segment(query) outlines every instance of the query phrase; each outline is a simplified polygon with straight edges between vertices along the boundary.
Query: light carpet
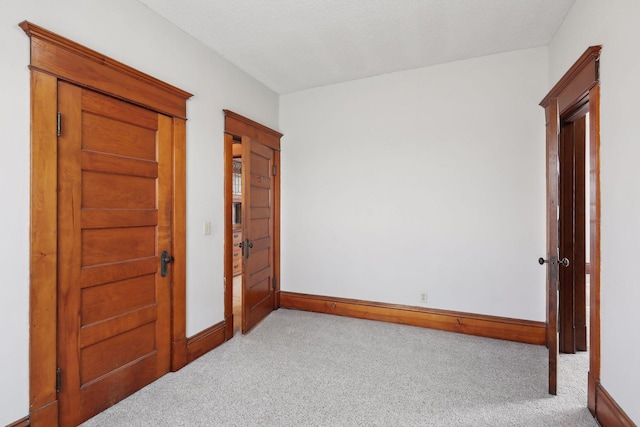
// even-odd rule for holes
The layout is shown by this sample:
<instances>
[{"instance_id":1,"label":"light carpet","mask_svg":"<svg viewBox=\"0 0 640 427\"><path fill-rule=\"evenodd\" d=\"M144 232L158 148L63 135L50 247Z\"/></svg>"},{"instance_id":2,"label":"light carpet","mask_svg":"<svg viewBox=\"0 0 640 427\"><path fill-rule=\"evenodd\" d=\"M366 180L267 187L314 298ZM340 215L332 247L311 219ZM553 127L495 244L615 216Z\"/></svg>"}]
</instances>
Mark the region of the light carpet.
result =
<instances>
[{"instance_id":1,"label":"light carpet","mask_svg":"<svg viewBox=\"0 0 640 427\"><path fill-rule=\"evenodd\" d=\"M121 426L464 426L598 426L586 407L588 354L560 355L558 396L547 394L547 349L543 347L394 324L282 309L271 314L248 335L239 335L175 373L169 374L86 422L83 427Z\"/></svg>"}]
</instances>

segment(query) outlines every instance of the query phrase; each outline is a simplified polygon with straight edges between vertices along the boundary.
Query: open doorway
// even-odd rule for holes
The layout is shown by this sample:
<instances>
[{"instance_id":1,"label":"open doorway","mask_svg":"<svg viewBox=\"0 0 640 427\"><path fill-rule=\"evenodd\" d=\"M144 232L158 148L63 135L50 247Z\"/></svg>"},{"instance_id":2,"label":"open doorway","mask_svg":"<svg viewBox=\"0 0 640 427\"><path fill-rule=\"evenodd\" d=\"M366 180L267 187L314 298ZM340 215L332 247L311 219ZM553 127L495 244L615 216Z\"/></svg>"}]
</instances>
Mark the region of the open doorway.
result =
<instances>
[{"instance_id":1,"label":"open doorway","mask_svg":"<svg viewBox=\"0 0 640 427\"><path fill-rule=\"evenodd\" d=\"M225 281L225 340L231 339L238 330L245 334L280 305L280 140L282 134L225 109L225 122L224 148L225 156L225 257L224 261Z\"/></svg>"},{"instance_id":2,"label":"open doorway","mask_svg":"<svg viewBox=\"0 0 640 427\"><path fill-rule=\"evenodd\" d=\"M591 46L573 65L540 103L546 112L547 214L547 260L541 259L547 266L547 343L549 350L549 392L556 395L558 350L570 353L581 350L589 350L588 395L588 408L595 415L597 411L596 404L600 378L600 332L599 309L600 285L600 174L599 150L600 94L599 70L601 46ZM581 313L576 317L576 306ZM586 296L580 301L580 292ZM574 331L577 324L579 332ZM589 278L587 287L587 270Z\"/></svg>"}]
</instances>

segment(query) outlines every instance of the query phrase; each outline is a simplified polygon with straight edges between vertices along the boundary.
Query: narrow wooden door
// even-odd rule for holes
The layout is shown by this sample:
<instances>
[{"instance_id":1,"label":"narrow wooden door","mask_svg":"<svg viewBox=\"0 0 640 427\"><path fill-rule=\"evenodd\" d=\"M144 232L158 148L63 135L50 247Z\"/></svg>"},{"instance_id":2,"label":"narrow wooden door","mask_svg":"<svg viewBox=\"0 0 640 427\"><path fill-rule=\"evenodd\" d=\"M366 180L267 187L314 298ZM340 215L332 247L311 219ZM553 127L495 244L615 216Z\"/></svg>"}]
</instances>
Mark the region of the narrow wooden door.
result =
<instances>
[{"instance_id":1,"label":"narrow wooden door","mask_svg":"<svg viewBox=\"0 0 640 427\"><path fill-rule=\"evenodd\" d=\"M74 426L119 401L169 371L170 355L170 273L163 277L160 273L160 255L171 248L171 119L153 112L70 84L59 83L58 107L63 119L58 145L58 365L60 369L59 416L61 426Z\"/></svg>"},{"instance_id":2,"label":"narrow wooden door","mask_svg":"<svg viewBox=\"0 0 640 427\"><path fill-rule=\"evenodd\" d=\"M243 250L244 262L242 281L242 326L243 334L247 332L263 319L273 310L274 304L274 213L274 150L247 137L242 138L243 153L242 158L243 162L242 177L244 232Z\"/></svg>"},{"instance_id":3,"label":"narrow wooden door","mask_svg":"<svg viewBox=\"0 0 640 427\"><path fill-rule=\"evenodd\" d=\"M562 121L559 139L560 144L559 153L559 190L560 194L559 217L559 238L560 258L569 260L569 264L559 269L559 351L563 353L571 353L587 350L586 315L586 273L585 266L586 260L585 187L585 143L586 125L585 114L578 118Z\"/></svg>"},{"instance_id":4,"label":"narrow wooden door","mask_svg":"<svg viewBox=\"0 0 640 427\"><path fill-rule=\"evenodd\" d=\"M546 260L547 270L546 288L547 292L547 320L548 374L549 394L557 394L558 331L557 317L558 303L558 234L559 230L558 221L559 190L558 185L559 166L558 157L559 116L557 99L552 99L546 109L546 146L547 216L547 256Z\"/></svg>"},{"instance_id":5,"label":"narrow wooden door","mask_svg":"<svg viewBox=\"0 0 640 427\"><path fill-rule=\"evenodd\" d=\"M575 243L574 236L575 227L574 214L574 197L575 177L573 172L574 166L574 127L572 123L562 123L559 138L559 244L559 259L567 258L570 264L558 270L559 277L558 306L559 352L566 353L575 353L575 333L574 329L575 319L575 304L573 299L575 288L575 284L573 275L575 263L574 250Z\"/></svg>"},{"instance_id":6,"label":"narrow wooden door","mask_svg":"<svg viewBox=\"0 0 640 427\"><path fill-rule=\"evenodd\" d=\"M573 266L574 294L573 299L575 306L574 320L575 338L575 350L580 351L586 351L588 347L587 324L586 266L587 260L586 248L587 244L586 200L587 150L587 125L586 114L574 121L574 207L574 261Z\"/></svg>"}]
</instances>

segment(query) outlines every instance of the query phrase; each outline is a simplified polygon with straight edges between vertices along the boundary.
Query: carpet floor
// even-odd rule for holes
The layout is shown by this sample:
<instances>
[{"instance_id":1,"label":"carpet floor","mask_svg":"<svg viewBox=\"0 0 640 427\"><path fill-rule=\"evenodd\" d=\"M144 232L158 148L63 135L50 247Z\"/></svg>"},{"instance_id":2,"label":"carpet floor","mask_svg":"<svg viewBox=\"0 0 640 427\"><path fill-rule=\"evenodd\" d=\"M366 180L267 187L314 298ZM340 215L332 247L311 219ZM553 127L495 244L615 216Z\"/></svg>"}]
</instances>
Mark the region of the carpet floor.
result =
<instances>
[{"instance_id":1,"label":"carpet floor","mask_svg":"<svg viewBox=\"0 0 640 427\"><path fill-rule=\"evenodd\" d=\"M503 341L401 325L282 309L271 314L248 335L239 335L177 372L167 375L84 423L84 427L123 426L432 426L598 426L586 407L588 354L560 355L558 396L547 394L547 351L545 347Z\"/></svg>"}]
</instances>

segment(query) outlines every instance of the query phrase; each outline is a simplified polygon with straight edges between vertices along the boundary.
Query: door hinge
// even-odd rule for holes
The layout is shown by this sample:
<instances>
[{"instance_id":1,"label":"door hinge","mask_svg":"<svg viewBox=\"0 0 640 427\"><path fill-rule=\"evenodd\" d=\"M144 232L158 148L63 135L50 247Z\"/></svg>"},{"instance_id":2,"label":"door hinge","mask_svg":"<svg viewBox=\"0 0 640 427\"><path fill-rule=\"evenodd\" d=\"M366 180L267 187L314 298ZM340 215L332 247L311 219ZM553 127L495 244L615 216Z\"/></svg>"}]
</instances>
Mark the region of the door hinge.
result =
<instances>
[{"instance_id":1,"label":"door hinge","mask_svg":"<svg viewBox=\"0 0 640 427\"><path fill-rule=\"evenodd\" d=\"M275 277L273 277L273 290L276 291L277 287L277 278Z\"/></svg>"},{"instance_id":2,"label":"door hinge","mask_svg":"<svg viewBox=\"0 0 640 427\"><path fill-rule=\"evenodd\" d=\"M58 394L61 390L61 368L57 368L56 371L56 391Z\"/></svg>"},{"instance_id":3,"label":"door hinge","mask_svg":"<svg viewBox=\"0 0 640 427\"><path fill-rule=\"evenodd\" d=\"M57 114L57 118L56 133L59 138L61 135L62 117L62 115L59 111Z\"/></svg>"},{"instance_id":4,"label":"door hinge","mask_svg":"<svg viewBox=\"0 0 640 427\"><path fill-rule=\"evenodd\" d=\"M277 165L274 165L273 168L273 176L277 176Z\"/></svg>"}]
</instances>

